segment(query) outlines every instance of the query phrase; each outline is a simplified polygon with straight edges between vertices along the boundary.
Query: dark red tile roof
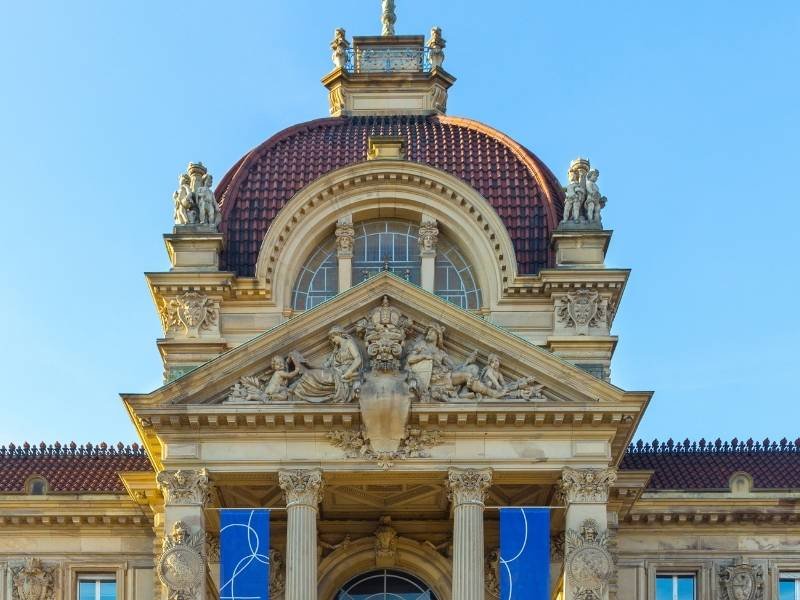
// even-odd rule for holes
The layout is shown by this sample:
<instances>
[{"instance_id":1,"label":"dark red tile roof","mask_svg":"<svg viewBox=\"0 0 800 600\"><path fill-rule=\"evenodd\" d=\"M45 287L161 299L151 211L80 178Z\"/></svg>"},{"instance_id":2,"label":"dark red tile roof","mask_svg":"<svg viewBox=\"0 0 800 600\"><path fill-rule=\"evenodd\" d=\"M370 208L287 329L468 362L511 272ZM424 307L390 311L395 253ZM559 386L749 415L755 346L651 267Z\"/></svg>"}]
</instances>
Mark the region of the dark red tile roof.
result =
<instances>
[{"instance_id":1,"label":"dark red tile roof","mask_svg":"<svg viewBox=\"0 0 800 600\"><path fill-rule=\"evenodd\" d=\"M223 252L222 267L244 276L254 275L258 252L268 227L279 211L299 190L328 172L366 160L368 139L372 135L406 136L408 160L429 165L462 179L489 201L504 223L514 244L520 274L532 274L554 263L549 246L550 233L559 221L563 210L563 191L556 177L535 155L503 134L476 121L444 116L416 117L406 116L381 117L325 118L297 125L280 132L244 156L222 179L216 191L223 213L221 231L225 234L226 246Z\"/></svg>"},{"instance_id":2,"label":"dark red tile roof","mask_svg":"<svg viewBox=\"0 0 800 600\"><path fill-rule=\"evenodd\" d=\"M32 476L41 476L47 481L49 493L126 493L118 473L125 471L153 471L149 460L139 445L110 447L103 443L96 446L89 444L83 446L71 445L33 446L28 445L0 447L0 493L24 493L26 480Z\"/></svg>"},{"instance_id":3,"label":"dark red tile roof","mask_svg":"<svg viewBox=\"0 0 800 600\"><path fill-rule=\"evenodd\" d=\"M779 442L771 442L767 439L762 442L732 440L724 443L719 439L712 443L683 441L675 444L672 440L660 444L656 439L651 445L640 441L630 446L619 467L624 470L653 470L654 474L649 485L649 489L692 490L729 490L729 478L736 472L745 472L752 477L754 489L800 489L800 438L793 443L784 439Z\"/></svg>"}]
</instances>

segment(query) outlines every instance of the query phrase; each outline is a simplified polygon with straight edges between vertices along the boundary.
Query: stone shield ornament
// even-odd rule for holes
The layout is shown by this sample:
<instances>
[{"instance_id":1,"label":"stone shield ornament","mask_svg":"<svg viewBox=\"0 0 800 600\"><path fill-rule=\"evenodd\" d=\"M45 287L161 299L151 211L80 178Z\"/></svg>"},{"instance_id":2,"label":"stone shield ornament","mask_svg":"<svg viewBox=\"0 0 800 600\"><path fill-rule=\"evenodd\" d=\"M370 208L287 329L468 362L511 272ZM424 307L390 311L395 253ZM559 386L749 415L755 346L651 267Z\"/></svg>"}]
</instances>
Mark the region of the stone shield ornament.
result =
<instances>
[{"instance_id":1,"label":"stone shield ornament","mask_svg":"<svg viewBox=\"0 0 800 600\"><path fill-rule=\"evenodd\" d=\"M598 523L590 518L581 523L580 531L568 530L565 535L566 549L565 568L570 583L574 588L574 597L583 600L599 600L613 570L613 559L607 548L608 542L608 535L606 531L601 531Z\"/></svg>"},{"instance_id":2,"label":"stone shield ornament","mask_svg":"<svg viewBox=\"0 0 800 600\"><path fill-rule=\"evenodd\" d=\"M722 568L720 572L720 583L723 600L764 600L763 569L759 566L751 565L745 562L741 562L734 565Z\"/></svg>"},{"instance_id":3,"label":"stone shield ornament","mask_svg":"<svg viewBox=\"0 0 800 600\"><path fill-rule=\"evenodd\" d=\"M47 567L37 558L29 558L23 566L12 570L12 597L16 600L48 600L54 596L54 567Z\"/></svg>"}]
</instances>

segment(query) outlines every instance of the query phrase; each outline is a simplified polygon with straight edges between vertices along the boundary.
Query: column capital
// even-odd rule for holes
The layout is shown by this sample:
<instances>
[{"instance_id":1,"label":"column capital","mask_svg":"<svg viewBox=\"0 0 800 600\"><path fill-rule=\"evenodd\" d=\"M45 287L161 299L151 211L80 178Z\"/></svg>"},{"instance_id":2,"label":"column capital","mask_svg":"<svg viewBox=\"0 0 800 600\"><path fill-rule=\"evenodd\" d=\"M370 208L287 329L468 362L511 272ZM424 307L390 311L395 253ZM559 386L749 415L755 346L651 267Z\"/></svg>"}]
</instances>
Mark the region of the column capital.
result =
<instances>
[{"instance_id":1,"label":"column capital","mask_svg":"<svg viewBox=\"0 0 800 600\"><path fill-rule=\"evenodd\" d=\"M278 479L279 485L284 492L287 508L300 505L310 506L316 509L318 504L322 501L324 486L323 474L321 469L312 469L308 470L296 469L294 470L282 470L278 472Z\"/></svg>"},{"instance_id":2,"label":"column capital","mask_svg":"<svg viewBox=\"0 0 800 600\"><path fill-rule=\"evenodd\" d=\"M448 490L448 496L455 507L466 504L483 505L486 492L491 485L492 477L492 469L461 469L451 468L448 472L448 477L446 483Z\"/></svg>"},{"instance_id":3,"label":"column capital","mask_svg":"<svg viewBox=\"0 0 800 600\"><path fill-rule=\"evenodd\" d=\"M165 498L166 505L194 505L205 506L209 497L209 481L207 468L197 470L187 469L172 471L161 471L157 476L157 482Z\"/></svg>"},{"instance_id":4,"label":"column capital","mask_svg":"<svg viewBox=\"0 0 800 600\"><path fill-rule=\"evenodd\" d=\"M352 258L353 254L355 230L354 231L352 215L350 214L338 218L335 233L337 252L338 258Z\"/></svg>"},{"instance_id":5,"label":"column capital","mask_svg":"<svg viewBox=\"0 0 800 600\"><path fill-rule=\"evenodd\" d=\"M567 506L574 503L587 504L593 503L600 504L608 503L609 489L617 479L617 470L612 468L596 469L575 469L565 466L562 470L562 476L558 484L559 490Z\"/></svg>"}]
</instances>

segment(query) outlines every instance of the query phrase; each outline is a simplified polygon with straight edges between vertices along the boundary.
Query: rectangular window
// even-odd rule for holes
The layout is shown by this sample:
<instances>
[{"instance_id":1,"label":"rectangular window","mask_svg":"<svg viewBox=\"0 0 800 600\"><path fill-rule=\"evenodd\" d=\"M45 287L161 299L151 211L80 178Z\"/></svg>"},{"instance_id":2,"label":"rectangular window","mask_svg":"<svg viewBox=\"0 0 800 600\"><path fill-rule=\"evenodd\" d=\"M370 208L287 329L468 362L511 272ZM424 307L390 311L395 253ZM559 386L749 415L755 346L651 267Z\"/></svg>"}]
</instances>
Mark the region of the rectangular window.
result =
<instances>
[{"instance_id":1,"label":"rectangular window","mask_svg":"<svg viewBox=\"0 0 800 600\"><path fill-rule=\"evenodd\" d=\"M783 573L780 575L779 586L779 600L800 600L800 573Z\"/></svg>"},{"instance_id":2,"label":"rectangular window","mask_svg":"<svg viewBox=\"0 0 800 600\"><path fill-rule=\"evenodd\" d=\"M113 575L82 575L78 577L78 600L116 600L116 581Z\"/></svg>"},{"instance_id":3,"label":"rectangular window","mask_svg":"<svg viewBox=\"0 0 800 600\"><path fill-rule=\"evenodd\" d=\"M690 574L658 574L656 577L656 600L696 600L696 579L694 575Z\"/></svg>"}]
</instances>

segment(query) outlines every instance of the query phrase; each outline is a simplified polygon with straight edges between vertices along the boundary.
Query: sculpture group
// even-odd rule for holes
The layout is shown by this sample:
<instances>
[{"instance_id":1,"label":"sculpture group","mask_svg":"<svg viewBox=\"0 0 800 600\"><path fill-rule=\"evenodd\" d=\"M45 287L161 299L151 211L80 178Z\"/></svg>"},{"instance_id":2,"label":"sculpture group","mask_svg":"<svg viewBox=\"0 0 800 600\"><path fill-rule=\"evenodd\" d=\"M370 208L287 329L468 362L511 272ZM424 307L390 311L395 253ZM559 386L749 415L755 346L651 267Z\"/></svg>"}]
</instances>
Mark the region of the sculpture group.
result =
<instances>
[{"instance_id":1,"label":"sculpture group","mask_svg":"<svg viewBox=\"0 0 800 600\"><path fill-rule=\"evenodd\" d=\"M565 191L565 199L562 226L568 225L601 228L601 210L606 204L607 198L601 195L597 182L599 175L599 170L591 168L590 160L582 158L576 158L570 165L568 173L568 184Z\"/></svg>"},{"instance_id":2,"label":"sculpture group","mask_svg":"<svg viewBox=\"0 0 800 600\"><path fill-rule=\"evenodd\" d=\"M174 212L174 221L177 226L196 225L205 226L216 230L221 221L221 213L212 188L212 177L205 166L201 163L190 163L184 173L179 176L179 187L173 194Z\"/></svg>"},{"instance_id":3,"label":"sculpture group","mask_svg":"<svg viewBox=\"0 0 800 600\"><path fill-rule=\"evenodd\" d=\"M503 374L501 358L491 352L482 366L475 350L462 361L455 360L444 347L445 327L435 323L425 326L414 322L392 306L388 297L384 297L380 305L356 323L351 333L341 326L333 326L327 334L331 349L320 365L314 366L298 351L289 352L287 357L276 356L271 359L270 369L259 375L244 377L230 390L226 403L304 401L314 403L344 403L358 400L366 389L377 381L376 376L381 375L384 388L390 378L395 391L401 387L419 402L483 401L487 400L528 401L543 399L543 385L536 383L533 377L508 378Z\"/></svg>"}]
</instances>

